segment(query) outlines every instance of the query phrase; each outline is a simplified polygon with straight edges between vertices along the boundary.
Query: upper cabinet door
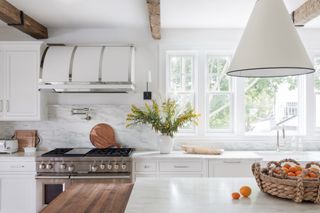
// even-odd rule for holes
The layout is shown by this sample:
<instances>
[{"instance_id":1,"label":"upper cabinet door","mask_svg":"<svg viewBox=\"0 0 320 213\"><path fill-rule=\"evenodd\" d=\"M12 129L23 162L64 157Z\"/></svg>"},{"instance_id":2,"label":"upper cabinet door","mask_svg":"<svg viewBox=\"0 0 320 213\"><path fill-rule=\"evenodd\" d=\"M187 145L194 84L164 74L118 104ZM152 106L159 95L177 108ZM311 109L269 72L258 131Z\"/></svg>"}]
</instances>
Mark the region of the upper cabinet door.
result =
<instances>
[{"instance_id":1,"label":"upper cabinet door","mask_svg":"<svg viewBox=\"0 0 320 213\"><path fill-rule=\"evenodd\" d=\"M5 99L4 101L5 96L4 98L5 83L6 83L5 79L4 66L5 68L4 61L4 57L3 52L0 48L0 120L3 116L4 108Z\"/></svg>"},{"instance_id":2,"label":"upper cabinet door","mask_svg":"<svg viewBox=\"0 0 320 213\"><path fill-rule=\"evenodd\" d=\"M36 120L40 119L40 109L39 111L40 103L40 95L38 89L39 57L39 51L25 48L11 48L5 51L5 59L6 85L5 116L5 120Z\"/></svg>"},{"instance_id":3,"label":"upper cabinet door","mask_svg":"<svg viewBox=\"0 0 320 213\"><path fill-rule=\"evenodd\" d=\"M133 73L133 47L106 47L103 54L102 61L102 81L105 82L111 82L115 83L120 82L129 82L131 83L133 79L132 80L133 76L130 74Z\"/></svg>"}]
</instances>

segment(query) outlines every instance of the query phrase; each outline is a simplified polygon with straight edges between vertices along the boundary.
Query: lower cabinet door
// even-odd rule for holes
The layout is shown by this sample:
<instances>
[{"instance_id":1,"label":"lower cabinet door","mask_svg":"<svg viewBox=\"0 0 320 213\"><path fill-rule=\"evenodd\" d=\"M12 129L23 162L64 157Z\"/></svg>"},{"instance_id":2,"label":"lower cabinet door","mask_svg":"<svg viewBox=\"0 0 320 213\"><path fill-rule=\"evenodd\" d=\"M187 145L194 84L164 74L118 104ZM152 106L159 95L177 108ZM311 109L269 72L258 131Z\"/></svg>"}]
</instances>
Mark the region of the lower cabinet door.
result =
<instances>
[{"instance_id":1,"label":"lower cabinet door","mask_svg":"<svg viewBox=\"0 0 320 213\"><path fill-rule=\"evenodd\" d=\"M0 175L0 213L36 213L36 183L34 175Z\"/></svg>"},{"instance_id":2,"label":"lower cabinet door","mask_svg":"<svg viewBox=\"0 0 320 213\"><path fill-rule=\"evenodd\" d=\"M252 160L237 160L231 159L229 160L213 160L209 161L209 176L212 177L253 177L251 169L251 165L256 161Z\"/></svg>"}]
</instances>

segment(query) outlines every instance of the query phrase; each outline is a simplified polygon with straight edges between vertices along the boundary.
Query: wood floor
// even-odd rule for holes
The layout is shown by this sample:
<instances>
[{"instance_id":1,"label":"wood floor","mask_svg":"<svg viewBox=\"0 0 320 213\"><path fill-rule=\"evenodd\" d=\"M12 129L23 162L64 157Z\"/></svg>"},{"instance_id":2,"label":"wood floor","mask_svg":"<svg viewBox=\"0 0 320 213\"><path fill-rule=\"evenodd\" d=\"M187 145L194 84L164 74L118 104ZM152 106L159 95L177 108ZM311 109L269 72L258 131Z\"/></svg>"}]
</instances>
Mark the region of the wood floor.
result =
<instances>
[{"instance_id":1,"label":"wood floor","mask_svg":"<svg viewBox=\"0 0 320 213\"><path fill-rule=\"evenodd\" d=\"M101 184L82 183L71 186L68 190L64 192L49 204L46 208L41 211L41 213L122 213L124 212L129 198L133 187L133 183Z\"/></svg>"}]
</instances>

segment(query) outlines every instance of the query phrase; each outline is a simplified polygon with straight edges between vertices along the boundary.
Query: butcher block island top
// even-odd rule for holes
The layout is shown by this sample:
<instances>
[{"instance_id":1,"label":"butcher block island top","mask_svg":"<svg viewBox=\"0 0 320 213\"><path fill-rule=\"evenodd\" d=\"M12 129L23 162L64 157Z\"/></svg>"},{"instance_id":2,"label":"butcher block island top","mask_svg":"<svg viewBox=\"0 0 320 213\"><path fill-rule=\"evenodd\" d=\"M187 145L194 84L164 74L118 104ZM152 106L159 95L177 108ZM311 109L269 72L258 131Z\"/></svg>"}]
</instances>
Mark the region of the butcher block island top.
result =
<instances>
[{"instance_id":1,"label":"butcher block island top","mask_svg":"<svg viewBox=\"0 0 320 213\"><path fill-rule=\"evenodd\" d=\"M60 195L55 199L45 208L40 213L122 213L125 211L126 205L132 189L133 183L105 184L79 183L72 186L67 190Z\"/></svg>"},{"instance_id":2,"label":"butcher block island top","mask_svg":"<svg viewBox=\"0 0 320 213\"><path fill-rule=\"evenodd\" d=\"M159 179L151 179L143 178L137 180L133 189L125 212L128 213L177 213L210 213L214 212L229 213L282 213L286 212L295 213L320 213L320 205L309 203L294 203L293 201L276 198L261 192L253 178L181 178ZM233 200L231 197L232 192L238 192L242 185L248 185L253 189L250 198L241 198L238 200Z\"/></svg>"}]
</instances>

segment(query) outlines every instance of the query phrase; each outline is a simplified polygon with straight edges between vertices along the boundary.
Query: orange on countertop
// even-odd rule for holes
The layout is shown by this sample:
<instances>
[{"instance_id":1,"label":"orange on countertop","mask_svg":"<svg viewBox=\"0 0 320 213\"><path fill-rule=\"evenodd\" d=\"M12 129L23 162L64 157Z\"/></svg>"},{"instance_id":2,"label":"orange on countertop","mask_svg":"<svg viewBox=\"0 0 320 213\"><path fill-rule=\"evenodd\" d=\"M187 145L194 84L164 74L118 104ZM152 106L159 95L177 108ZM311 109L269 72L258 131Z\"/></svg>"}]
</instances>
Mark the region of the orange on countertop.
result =
<instances>
[{"instance_id":1,"label":"orange on countertop","mask_svg":"<svg viewBox=\"0 0 320 213\"><path fill-rule=\"evenodd\" d=\"M232 192L232 198L235 199L239 199L240 198L240 194L238 192L234 192L233 194Z\"/></svg>"},{"instance_id":2,"label":"orange on countertop","mask_svg":"<svg viewBox=\"0 0 320 213\"><path fill-rule=\"evenodd\" d=\"M249 186L242 186L240 189L240 194L244 197L249 197L251 193L252 190L251 189Z\"/></svg>"}]
</instances>

